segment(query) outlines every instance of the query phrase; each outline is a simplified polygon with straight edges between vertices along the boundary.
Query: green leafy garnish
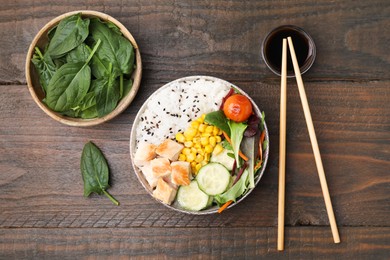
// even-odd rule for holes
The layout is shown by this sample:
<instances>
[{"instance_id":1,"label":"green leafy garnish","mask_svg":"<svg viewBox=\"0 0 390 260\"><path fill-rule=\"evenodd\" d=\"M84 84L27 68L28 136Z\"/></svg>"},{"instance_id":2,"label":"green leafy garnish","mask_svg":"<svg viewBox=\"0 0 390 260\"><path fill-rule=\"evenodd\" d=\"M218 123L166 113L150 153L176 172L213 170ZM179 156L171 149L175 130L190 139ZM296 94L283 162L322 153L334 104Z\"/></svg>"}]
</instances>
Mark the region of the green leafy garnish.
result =
<instances>
[{"instance_id":1,"label":"green leafy garnish","mask_svg":"<svg viewBox=\"0 0 390 260\"><path fill-rule=\"evenodd\" d=\"M211 125L213 125L217 127L223 131L230 136L230 129L228 124L228 120L222 110L218 110L218 111L211 112L207 114L206 115L204 121L205 119L205 122Z\"/></svg>"},{"instance_id":2,"label":"green leafy garnish","mask_svg":"<svg viewBox=\"0 0 390 260\"><path fill-rule=\"evenodd\" d=\"M108 165L105 158L102 153L92 142L87 142L84 147L82 153L80 166L84 184L84 196L87 197L92 193L96 193L100 195L105 194L117 207L120 203L105 190L108 188L109 172Z\"/></svg>"},{"instance_id":3,"label":"green leafy garnish","mask_svg":"<svg viewBox=\"0 0 390 260\"><path fill-rule=\"evenodd\" d=\"M243 136L244 132L247 127L247 125L243 123L238 123L231 120L229 120L228 123L230 130L231 133L230 137L232 145L233 150L235 157L237 165L237 169L241 167L241 163L239 159L239 156L240 146Z\"/></svg>"},{"instance_id":4,"label":"green leafy garnish","mask_svg":"<svg viewBox=\"0 0 390 260\"><path fill-rule=\"evenodd\" d=\"M231 200L232 201L236 202L237 198L244 194L247 189L247 186L248 170L245 170L239 180L229 189L225 192L221 194L214 197L218 204L222 205L223 204Z\"/></svg>"}]
</instances>

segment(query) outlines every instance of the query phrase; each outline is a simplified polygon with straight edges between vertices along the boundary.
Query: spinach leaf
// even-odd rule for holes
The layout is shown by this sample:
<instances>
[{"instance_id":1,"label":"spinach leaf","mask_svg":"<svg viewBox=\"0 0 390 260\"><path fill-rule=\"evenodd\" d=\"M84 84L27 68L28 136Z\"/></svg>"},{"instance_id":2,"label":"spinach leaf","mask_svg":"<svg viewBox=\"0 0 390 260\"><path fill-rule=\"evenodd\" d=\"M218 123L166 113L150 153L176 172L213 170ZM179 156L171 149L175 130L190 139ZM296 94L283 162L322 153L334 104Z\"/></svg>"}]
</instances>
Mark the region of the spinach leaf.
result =
<instances>
[{"instance_id":1,"label":"spinach leaf","mask_svg":"<svg viewBox=\"0 0 390 260\"><path fill-rule=\"evenodd\" d=\"M88 91L90 85L91 75L90 67L81 62L77 63L68 63L64 65L55 73L48 86L46 98L46 103L49 107L55 111L59 112L63 112L69 109L78 105L78 104L84 97Z\"/></svg>"},{"instance_id":2,"label":"spinach leaf","mask_svg":"<svg viewBox=\"0 0 390 260\"><path fill-rule=\"evenodd\" d=\"M36 47L35 50L35 54L34 54L32 59L31 60L39 74L39 80L42 87L45 93L46 93L48 84L55 73L56 69L55 65L52 60L50 56L49 56L46 51L45 55L43 55L38 47Z\"/></svg>"},{"instance_id":3,"label":"spinach leaf","mask_svg":"<svg viewBox=\"0 0 390 260\"><path fill-rule=\"evenodd\" d=\"M110 24L110 27L105 23L98 19L92 18L90 24L90 35L95 42L99 39L103 40L102 41L102 45L97 52L97 56L102 60L112 63L113 67L114 75L115 73L118 77L121 73L126 74L130 74L133 69L134 62L135 58L134 51L132 44L124 37L120 35L115 31L109 28L114 25Z\"/></svg>"},{"instance_id":4,"label":"spinach leaf","mask_svg":"<svg viewBox=\"0 0 390 260\"><path fill-rule=\"evenodd\" d=\"M106 61L107 60L102 60L96 55L94 55L91 61L91 68L92 74L95 78L99 79L104 77L108 75L109 74L110 66L110 62Z\"/></svg>"},{"instance_id":5,"label":"spinach leaf","mask_svg":"<svg viewBox=\"0 0 390 260\"><path fill-rule=\"evenodd\" d=\"M123 90L122 94L120 98L121 98L127 95L130 91L133 85L133 81L130 79L124 79L123 82Z\"/></svg>"},{"instance_id":6,"label":"spinach leaf","mask_svg":"<svg viewBox=\"0 0 390 260\"><path fill-rule=\"evenodd\" d=\"M91 52L91 51L88 46L84 43L81 44L76 47L76 48L69 52L66 56L66 62L69 63L74 62L72 63L82 62L86 62Z\"/></svg>"},{"instance_id":7,"label":"spinach leaf","mask_svg":"<svg viewBox=\"0 0 390 260\"><path fill-rule=\"evenodd\" d=\"M106 77L96 80L97 87L95 90L97 110L99 118L106 115L115 109L120 98L119 82L113 78L113 75Z\"/></svg>"},{"instance_id":8,"label":"spinach leaf","mask_svg":"<svg viewBox=\"0 0 390 260\"><path fill-rule=\"evenodd\" d=\"M98 41L89 57L85 63L81 62L75 63L68 63L64 65L59 69L55 73L50 81L47 89L47 93L45 101L48 106L55 111L59 112L63 112L69 110L70 108L78 106L81 101L87 93L90 86L91 76L91 70L88 64L90 60L100 45L100 41Z\"/></svg>"},{"instance_id":9,"label":"spinach leaf","mask_svg":"<svg viewBox=\"0 0 390 260\"><path fill-rule=\"evenodd\" d=\"M88 92L85 96L83 100L81 101L79 106L82 111L86 110L96 105L96 100L95 93L93 92Z\"/></svg>"},{"instance_id":10,"label":"spinach leaf","mask_svg":"<svg viewBox=\"0 0 390 260\"><path fill-rule=\"evenodd\" d=\"M228 121L223 111L221 110L217 110L219 111L214 111L207 114L206 115L205 119L204 119L207 124L213 125L217 127L226 133L230 136L230 129L228 123Z\"/></svg>"},{"instance_id":11,"label":"spinach leaf","mask_svg":"<svg viewBox=\"0 0 390 260\"><path fill-rule=\"evenodd\" d=\"M89 27L90 19L81 19L81 14L75 14L64 19L60 21L54 33L48 47L48 51L51 57L54 58L60 57L78 46L80 44L86 39L89 33Z\"/></svg>"},{"instance_id":12,"label":"spinach leaf","mask_svg":"<svg viewBox=\"0 0 390 260\"><path fill-rule=\"evenodd\" d=\"M57 58L53 60L53 61L55 65L56 69L58 69L63 65L67 63L66 58L66 56L62 56L62 57Z\"/></svg>"},{"instance_id":13,"label":"spinach leaf","mask_svg":"<svg viewBox=\"0 0 390 260\"><path fill-rule=\"evenodd\" d=\"M87 197L92 193L96 193L100 195L105 194L115 205L119 205L119 202L109 194L106 190L109 187L108 183L109 177L109 171L107 162L101 151L91 142L87 142L84 147L82 153L80 166L84 184L84 196Z\"/></svg>"},{"instance_id":14,"label":"spinach leaf","mask_svg":"<svg viewBox=\"0 0 390 260\"><path fill-rule=\"evenodd\" d=\"M81 112L80 117L84 119L88 119L95 118L98 116L96 104L92 106Z\"/></svg>"},{"instance_id":15,"label":"spinach leaf","mask_svg":"<svg viewBox=\"0 0 390 260\"><path fill-rule=\"evenodd\" d=\"M233 150L235 155L235 158L237 163L237 167L240 168L241 164L239 158L239 154L240 146L243 136L244 132L247 127L247 125L243 123L238 123L231 120L229 120L228 123L231 133L231 137L230 135Z\"/></svg>"},{"instance_id":16,"label":"spinach leaf","mask_svg":"<svg viewBox=\"0 0 390 260\"><path fill-rule=\"evenodd\" d=\"M47 35L49 39L49 41L51 41L55 33L58 26L58 24L56 25L47 32Z\"/></svg>"}]
</instances>

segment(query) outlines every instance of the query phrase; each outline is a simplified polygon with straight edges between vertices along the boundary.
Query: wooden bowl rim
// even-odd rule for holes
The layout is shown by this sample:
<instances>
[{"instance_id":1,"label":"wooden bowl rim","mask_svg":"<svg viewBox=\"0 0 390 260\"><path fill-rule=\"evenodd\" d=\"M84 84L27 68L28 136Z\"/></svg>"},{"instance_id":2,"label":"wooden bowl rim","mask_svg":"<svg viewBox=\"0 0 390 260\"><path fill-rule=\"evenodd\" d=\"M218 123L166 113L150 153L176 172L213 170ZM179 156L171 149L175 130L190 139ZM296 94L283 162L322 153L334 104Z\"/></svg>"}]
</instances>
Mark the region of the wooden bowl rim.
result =
<instances>
[{"instance_id":1,"label":"wooden bowl rim","mask_svg":"<svg viewBox=\"0 0 390 260\"><path fill-rule=\"evenodd\" d=\"M79 10L65 13L56 17L50 21L37 33L29 47L25 65L27 85L33 99L45 113L58 122L71 126L92 126L97 125L112 119L124 111L131 103L135 97L139 89L142 75L142 63L139 48L133 36L126 28L125 26L116 19L109 15L101 12L88 10ZM112 112L105 116L100 118L88 119L75 118L64 116L48 108L38 97L33 86L31 78L31 71L32 64L31 59L33 55L35 46L41 37L50 29L57 24L63 19L80 12L85 17L96 17L105 21L109 21L118 26L124 37L128 39L134 47L136 58L136 68L132 75L133 81L133 85L129 93L125 97L121 99L116 108Z\"/></svg>"}]
</instances>

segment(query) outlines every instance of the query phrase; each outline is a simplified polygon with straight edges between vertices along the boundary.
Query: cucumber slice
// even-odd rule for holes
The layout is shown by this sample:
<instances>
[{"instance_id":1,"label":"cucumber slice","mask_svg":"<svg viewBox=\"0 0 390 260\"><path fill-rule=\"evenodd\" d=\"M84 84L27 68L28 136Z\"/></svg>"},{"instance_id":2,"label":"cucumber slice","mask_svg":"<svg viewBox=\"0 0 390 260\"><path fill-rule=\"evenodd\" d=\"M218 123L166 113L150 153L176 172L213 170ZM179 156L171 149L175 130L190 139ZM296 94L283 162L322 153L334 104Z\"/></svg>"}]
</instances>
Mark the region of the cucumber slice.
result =
<instances>
[{"instance_id":1,"label":"cucumber slice","mask_svg":"<svg viewBox=\"0 0 390 260\"><path fill-rule=\"evenodd\" d=\"M216 155L212 155L210 159L210 162L216 162L221 164L226 167L229 171L232 171L235 159L234 160L234 155L233 151L227 149L223 149L220 153ZM233 157L229 156L230 153L231 155L232 153Z\"/></svg>"},{"instance_id":2,"label":"cucumber slice","mask_svg":"<svg viewBox=\"0 0 390 260\"><path fill-rule=\"evenodd\" d=\"M199 211L209 206L210 197L201 190L199 189L198 184L194 179L188 186L180 186L179 190L178 191L177 198L176 198L178 203L182 208L193 211Z\"/></svg>"},{"instance_id":3,"label":"cucumber slice","mask_svg":"<svg viewBox=\"0 0 390 260\"><path fill-rule=\"evenodd\" d=\"M228 188L230 181L230 173L226 167L219 163L212 162L207 164L200 169L196 177L196 180L199 186L199 188L207 194L212 196L220 194L224 192Z\"/></svg>"}]
</instances>

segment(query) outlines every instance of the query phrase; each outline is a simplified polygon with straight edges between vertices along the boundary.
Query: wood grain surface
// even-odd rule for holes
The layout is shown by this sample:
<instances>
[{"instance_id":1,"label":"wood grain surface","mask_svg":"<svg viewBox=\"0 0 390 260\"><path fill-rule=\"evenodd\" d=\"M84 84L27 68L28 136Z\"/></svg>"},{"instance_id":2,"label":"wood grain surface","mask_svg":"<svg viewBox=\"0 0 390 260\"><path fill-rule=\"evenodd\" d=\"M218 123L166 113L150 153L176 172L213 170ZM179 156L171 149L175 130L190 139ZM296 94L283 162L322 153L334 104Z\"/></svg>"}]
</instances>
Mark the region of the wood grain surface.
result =
<instances>
[{"instance_id":1,"label":"wood grain surface","mask_svg":"<svg viewBox=\"0 0 390 260\"><path fill-rule=\"evenodd\" d=\"M85 1L6 1L0 5L0 209L0 259L46 259L115 258L251 258L262 257L276 259L388 259L390 255L390 149L390 58L388 44L390 40L390 4L386 0L333 2L324 0L313 2L299 0L287 1ZM188 75L208 75L223 78L244 89L265 113L270 135L270 156L266 171L259 185L243 202L219 215L193 216L171 211L150 197L138 181L131 166L129 151L129 137L133 120L140 107L150 94L169 81ZM84 9L105 12L122 22L134 36L140 47L143 63L143 76L139 92L130 107L115 119L98 126L83 128L66 126L51 119L34 103L25 84L24 63L28 47L36 33L44 24L64 12ZM288 79L287 112L286 207L285 252L276 252L277 199L278 189L278 154L280 82L265 66L260 54L262 40L268 31L281 24L292 24L306 28L317 44L317 59L312 69L303 77L342 243L334 245L295 79ZM109 192L122 203L118 208L106 198L95 195L83 198L83 185L79 167L82 148L89 139L97 144L106 156L111 170Z\"/></svg>"},{"instance_id":2,"label":"wood grain surface","mask_svg":"<svg viewBox=\"0 0 390 260\"><path fill-rule=\"evenodd\" d=\"M121 229L107 228L87 228L83 229L69 228L59 228L54 230L31 228L33 229L0 229L0 249L4 258L11 258L17 254L20 258L59 259L71 259L90 258L92 254L96 258L127 259L131 256L141 259L148 259L152 258L167 259L177 258L182 259L195 258L218 259L223 258L236 259L247 258L254 259L259 256L272 259L375 259L385 259L390 249L388 242L390 238L390 228L344 227L342 244L333 244L328 235L328 227L290 227L286 229L286 236L288 240L285 251L279 252L275 249L276 239L276 230L272 227L257 227L237 228L231 227L227 228L155 228L148 229L136 228Z\"/></svg>"}]
</instances>

